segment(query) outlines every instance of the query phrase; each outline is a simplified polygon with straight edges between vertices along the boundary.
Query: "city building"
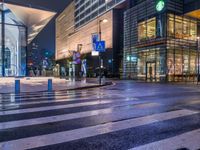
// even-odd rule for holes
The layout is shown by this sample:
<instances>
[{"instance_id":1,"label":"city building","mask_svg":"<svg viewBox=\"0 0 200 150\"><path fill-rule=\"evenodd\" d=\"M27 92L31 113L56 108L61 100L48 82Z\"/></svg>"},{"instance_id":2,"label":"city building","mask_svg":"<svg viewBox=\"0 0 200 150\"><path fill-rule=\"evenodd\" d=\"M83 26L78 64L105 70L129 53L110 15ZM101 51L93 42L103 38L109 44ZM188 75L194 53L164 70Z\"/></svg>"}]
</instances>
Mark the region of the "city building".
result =
<instances>
[{"instance_id":1,"label":"city building","mask_svg":"<svg viewBox=\"0 0 200 150\"><path fill-rule=\"evenodd\" d=\"M67 7L58 17L56 20L56 60L60 65L67 64L67 58L68 62L72 56L74 51L77 51L79 46L81 45L81 57L87 60L87 70L89 75L93 76L96 68L99 67L99 60L98 56L91 55L93 48L92 37L101 34L98 38L102 40L106 41L106 52L102 54L103 66L108 70L108 74L112 76L119 76L119 67L122 71L122 65L121 67L123 56L123 14L124 10L128 7L128 1L122 0L74 0ZM70 66L66 66L67 70L71 70Z\"/></svg>"},{"instance_id":2,"label":"city building","mask_svg":"<svg viewBox=\"0 0 200 150\"><path fill-rule=\"evenodd\" d=\"M0 76L24 76L28 75L27 68L27 55L28 51L27 50L27 46L38 34L46 25L52 18L55 14L55 12L53 12L45 10L33 8L29 6L24 6L18 5L14 3L0 2L0 10L1 8L0 16L1 14L0 20L1 24L0 25Z\"/></svg>"},{"instance_id":3,"label":"city building","mask_svg":"<svg viewBox=\"0 0 200 150\"><path fill-rule=\"evenodd\" d=\"M78 45L81 45L81 53L87 60L88 70L94 70L97 65L98 67L98 57L92 56L92 38L95 33L102 37L100 39L106 41L106 52L102 54L104 60L103 64L112 75L119 75L125 79L133 79L159 82L168 81L196 81L200 72L199 63L199 55L200 39L198 38L200 35L200 27L199 23L200 15L200 0L117 0L75 0L69 5L57 19L56 24L56 61L61 64L73 55L73 52L78 50ZM106 23L102 22L107 19Z\"/></svg>"},{"instance_id":4,"label":"city building","mask_svg":"<svg viewBox=\"0 0 200 150\"><path fill-rule=\"evenodd\" d=\"M200 14L200 10L199 0L192 0L188 1L180 0L146 0L144 1L135 1L134 5L124 13L124 19L125 23L124 27L124 46L123 73L123 77L126 78L140 79L150 81L195 81L199 72L199 63L198 38L200 29L199 24Z\"/></svg>"}]
</instances>

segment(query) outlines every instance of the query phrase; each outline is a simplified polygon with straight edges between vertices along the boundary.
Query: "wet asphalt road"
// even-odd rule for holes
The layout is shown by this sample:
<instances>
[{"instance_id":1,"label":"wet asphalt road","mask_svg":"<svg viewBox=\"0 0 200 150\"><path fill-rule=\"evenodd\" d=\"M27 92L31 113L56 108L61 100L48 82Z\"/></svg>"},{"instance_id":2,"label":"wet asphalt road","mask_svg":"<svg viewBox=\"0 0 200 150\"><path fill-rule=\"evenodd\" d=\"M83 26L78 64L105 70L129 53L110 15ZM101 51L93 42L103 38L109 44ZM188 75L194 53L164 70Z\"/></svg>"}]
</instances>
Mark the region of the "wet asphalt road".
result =
<instances>
[{"instance_id":1,"label":"wet asphalt road","mask_svg":"<svg viewBox=\"0 0 200 150\"><path fill-rule=\"evenodd\" d=\"M61 91L49 93L26 93L18 95L8 94L0 95L0 150L18 150L25 149L48 150L69 150L73 149L88 150L92 150L96 149L107 150L111 149L122 150L130 149L137 150L149 149L154 150L173 150L182 148L193 149L200 149L200 85L184 84L169 84L147 83L137 83L133 81L115 81L115 85L99 88L71 91Z\"/></svg>"}]
</instances>

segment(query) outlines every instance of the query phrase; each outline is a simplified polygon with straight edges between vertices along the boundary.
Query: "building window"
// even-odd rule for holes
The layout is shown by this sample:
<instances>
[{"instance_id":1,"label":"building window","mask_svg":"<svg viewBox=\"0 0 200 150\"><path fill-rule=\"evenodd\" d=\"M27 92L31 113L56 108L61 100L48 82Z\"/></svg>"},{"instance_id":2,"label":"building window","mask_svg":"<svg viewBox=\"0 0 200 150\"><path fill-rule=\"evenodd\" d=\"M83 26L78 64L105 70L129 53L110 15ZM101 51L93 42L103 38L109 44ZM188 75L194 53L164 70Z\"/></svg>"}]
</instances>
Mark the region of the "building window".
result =
<instances>
[{"instance_id":1,"label":"building window","mask_svg":"<svg viewBox=\"0 0 200 150\"><path fill-rule=\"evenodd\" d=\"M167 55L167 59L168 57L167 61L168 75L173 75L174 73L175 66L173 65L175 64L174 61L174 54L173 49L169 49Z\"/></svg>"},{"instance_id":2,"label":"building window","mask_svg":"<svg viewBox=\"0 0 200 150\"><path fill-rule=\"evenodd\" d=\"M183 37L182 26L183 22L182 21L182 17L176 16L175 19L175 37L178 38L182 39Z\"/></svg>"},{"instance_id":3,"label":"building window","mask_svg":"<svg viewBox=\"0 0 200 150\"><path fill-rule=\"evenodd\" d=\"M197 22L191 22L190 25L190 39L192 40L196 40L197 38Z\"/></svg>"},{"instance_id":4,"label":"building window","mask_svg":"<svg viewBox=\"0 0 200 150\"><path fill-rule=\"evenodd\" d=\"M173 37L174 37L174 16L170 14L168 16L168 36Z\"/></svg>"},{"instance_id":5,"label":"building window","mask_svg":"<svg viewBox=\"0 0 200 150\"><path fill-rule=\"evenodd\" d=\"M167 29L169 38L170 37L174 37L178 39L179 39L196 40L197 34L197 22L194 20L189 19L185 17L173 15L174 14L168 14L168 24Z\"/></svg>"},{"instance_id":6,"label":"building window","mask_svg":"<svg viewBox=\"0 0 200 150\"><path fill-rule=\"evenodd\" d=\"M150 19L147 21L147 37L150 39L152 39L156 37L156 19L154 18Z\"/></svg>"},{"instance_id":7,"label":"building window","mask_svg":"<svg viewBox=\"0 0 200 150\"><path fill-rule=\"evenodd\" d=\"M145 21L138 24L138 39L139 41L146 40L147 37L146 32L147 34L147 29Z\"/></svg>"},{"instance_id":8,"label":"building window","mask_svg":"<svg viewBox=\"0 0 200 150\"><path fill-rule=\"evenodd\" d=\"M190 21L189 20L184 18L183 23L183 39L189 39L190 37L189 30L190 32L189 28L190 30Z\"/></svg>"},{"instance_id":9,"label":"building window","mask_svg":"<svg viewBox=\"0 0 200 150\"><path fill-rule=\"evenodd\" d=\"M149 20L138 23L138 41L141 41L155 38L156 36L156 19L155 17L150 19Z\"/></svg>"}]
</instances>

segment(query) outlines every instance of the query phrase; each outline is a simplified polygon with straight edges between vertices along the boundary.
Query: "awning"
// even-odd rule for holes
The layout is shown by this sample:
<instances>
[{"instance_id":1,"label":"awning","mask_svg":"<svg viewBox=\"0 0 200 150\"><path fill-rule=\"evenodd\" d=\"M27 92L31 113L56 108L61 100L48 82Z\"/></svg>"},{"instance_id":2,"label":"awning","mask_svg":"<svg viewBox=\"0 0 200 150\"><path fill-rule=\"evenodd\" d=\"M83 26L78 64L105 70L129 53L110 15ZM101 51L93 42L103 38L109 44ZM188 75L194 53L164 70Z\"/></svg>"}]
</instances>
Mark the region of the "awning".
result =
<instances>
[{"instance_id":1,"label":"awning","mask_svg":"<svg viewBox=\"0 0 200 150\"><path fill-rule=\"evenodd\" d=\"M200 19L200 9L196 10L195 10L188 13L185 15L195 18Z\"/></svg>"},{"instance_id":2,"label":"awning","mask_svg":"<svg viewBox=\"0 0 200 150\"><path fill-rule=\"evenodd\" d=\"M27 25L28 31L28 43L30 43L39 33L49 22L56 14L55 12L43 10L42 9L38 9L29 7L22 6L6 3L4 3L5 7L7 7L26 27Z\"/></svg>"}]
</instances>

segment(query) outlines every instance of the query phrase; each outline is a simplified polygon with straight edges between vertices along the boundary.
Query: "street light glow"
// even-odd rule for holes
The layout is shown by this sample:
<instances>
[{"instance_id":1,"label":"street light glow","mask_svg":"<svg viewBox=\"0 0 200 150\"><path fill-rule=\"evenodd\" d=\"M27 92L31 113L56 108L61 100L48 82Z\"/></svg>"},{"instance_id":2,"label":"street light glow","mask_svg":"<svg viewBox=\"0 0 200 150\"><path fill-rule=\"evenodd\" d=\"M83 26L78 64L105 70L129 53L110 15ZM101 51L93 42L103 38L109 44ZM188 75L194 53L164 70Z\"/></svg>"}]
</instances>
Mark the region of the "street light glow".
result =
<instances>
[{"instance_id":1,"label":"street light glow","mask_svg":"<svg viewBox=\"0 0 200 150\"><path fill-rule=\"evenodd\" d=\"M109 21L106 19L102 19L104 20L99 20L99 23L107 23Z\"/></svg>"},{"instance_id":2,"label":"street light glow","mask_svg":"<svg viewBox=\"0 0 200 150\"><path fill-rule=\"evenodd\" d=\"M103 23L107 23L109 21L107 19L103 19L102 21Z\"/></svg>"}]
</instances>

